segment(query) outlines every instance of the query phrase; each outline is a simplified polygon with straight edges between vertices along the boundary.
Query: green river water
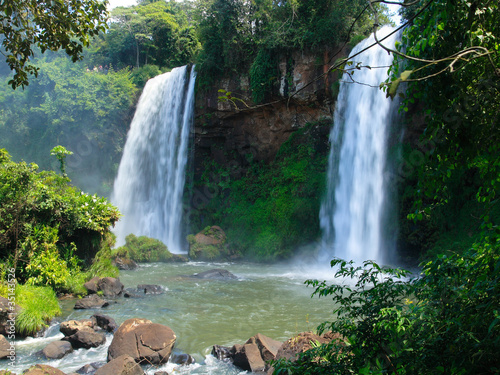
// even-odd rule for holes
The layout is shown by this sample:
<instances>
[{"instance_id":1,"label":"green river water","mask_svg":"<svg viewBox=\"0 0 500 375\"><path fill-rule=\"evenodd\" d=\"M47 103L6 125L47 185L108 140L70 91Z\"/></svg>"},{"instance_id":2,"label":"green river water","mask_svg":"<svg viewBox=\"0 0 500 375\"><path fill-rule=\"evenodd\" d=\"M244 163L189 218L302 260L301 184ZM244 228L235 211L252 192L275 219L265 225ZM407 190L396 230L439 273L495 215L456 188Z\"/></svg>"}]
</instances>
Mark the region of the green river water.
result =
<instances>
[{"instance_id":1,"label":"green river water","mask_svg":"<svg viewBox=\"0 0 500 375\"><path fill-rule=\"evenodd\" d=\"M127 319L136 317L149 319L154 322L166 325L173 329L177 337L174 351L191 354L198 364L180 367L170 363L159 368L178 374L228 375L245 373L231 365L217 360L210 355L213 344L231 346L237 343L243 344L251 336L260 333L282 342L300 332L315 330L318 324L332 317L333 302L325 298L311 298L313 289L303 284L306 279L332 279L332 270L321 272L305 265L293 264L210 263L190 262L182 264L141 264L137 270L120 272L120 279L126 288L133 288L140 284L156 284L162 286L166 293L159 295L149 295L142 298L118 298L106 308L95 310L73 310L75 300L61 300L63 314L57 320L80 319L89 318L95 311L111 316L119 324ZM106 346L89 350L80 349L59 360L47 361L38 354L49 342L60 339L62 335L58 329L58 324L54 324L42 338L17 341L17 362L15 367L10 369L18 373L36 363L47 363L69 374L90 362L105 361L112 334L108 336ZM238 280L215 280L183 277L216 268L225 269L237 276ZM153 374L158 368L143 367L147 374ZM6 369L7 362L1 362L0 369Z\"/></svg>"}]
</instances>

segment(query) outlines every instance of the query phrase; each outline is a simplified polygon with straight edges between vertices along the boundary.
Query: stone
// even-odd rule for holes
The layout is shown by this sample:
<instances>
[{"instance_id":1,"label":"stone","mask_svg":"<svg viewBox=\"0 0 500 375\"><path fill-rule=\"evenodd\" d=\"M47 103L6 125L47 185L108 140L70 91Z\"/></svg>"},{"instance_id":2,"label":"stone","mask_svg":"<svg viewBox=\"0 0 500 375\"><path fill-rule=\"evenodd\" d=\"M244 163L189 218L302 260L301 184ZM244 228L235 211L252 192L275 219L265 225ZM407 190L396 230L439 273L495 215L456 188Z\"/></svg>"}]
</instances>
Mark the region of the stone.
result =
<instances>
[{"instance_id":1,"label":"stone","mask_svg":"<svg viewBox=\"0 0 500 375\"><path fill-rule=\"evenodd\" d=\"M157 324L145 319L134 318L124 321L115 333L113 340L108 350L108 360L112 360L124 354L131 356L138 363L144 362L152 364L159 364L167 362L170 355L176 339L175 333L168 327L160 324Z\"/></svg>"},{"instance_id":2,"label":"stone","mask_svg":"<svg viewBox=\"0 0 500 375\"><path fill-rule=\"evenodd\" d=\"M8 322L14 322L13 318L21 311L21 307L12 302L7 298L0 296L0 334L7 336L11 333L15 333L13 325Z\"/></svg>"},{"instance_id":3,"label":"stone","mask_svg":"<svg viewBox=\"0 0 500 375\"><path fill-rule=\"evenodd\" d=\"M74 349L83 348L88 349L97 347L102 345L106 342L106 338L104 334L96 332L92 330L81 330L70 336L63 338L70 342Z\"/></svg>"},{"instance_id":4,"label":"stone","mask_svg":"<svg viewBox=\"0 0 500 375\"><path fill-rule=\"evenodd\" d=\"M11 349L11 345L7 339L2 335L0 335L0 359L4 359L10 356L11 355L10 351Z\"/></svg>"},{"instance_id":5,"label":"stone","mask_svg":"<svg viewBox=\"0 0 500 375\"><path fill-rule=\"evenodd\" d=\"M260 372L265 370L266 365L262 357L257 344L253 343L247 343L242 346L235 347L235 352L233 362L234 365L244 370L254 372Z\"/></svg>"},{"instance_id":6,"label":"stone","mask_svg":"<svg viewBox=\"0 0 500 375\"><path fill-rule=\"evenodd\" d=\"M315 334L311 332L303 332L292 338L284 342L279 349L276 355L276 359L284 358L288 360L296 360L297 355L312 348L312 342L318 342L321 344L330 342L331 340Z\"/></svg>"},{"instance_id":7,"label":"stone","mask_svg":"<svg viewBox=\"0 0 500 375\"><path fill-rule=\"evenodd\" d=\"M104 296L109 297L116 297L122 294L123 293L124 285L120 282L118 278L106 277L100 279L97 283L99 290L102 291Z\"/></svg>"},{"instance_id":8,"label":"stone","mask_svg":"<svg viewBox=\"0 0 500 375\"><path fill-rule=\"evenodd\" d=\"M229 280L234 280L239 278L227 270L221 269L214 269L192 275L191 277L203 279Z\"/></svg>"},{"instance_id":9,"label":"stone","mask_svg":"<svg viewBox=\"0 0 500 375\"><path fill-rule=\"evenodd\" d=\"M137 268L138 266L136 262L129 258L121 257L116 257L113 261L113 263L118 269L123 270L133 270Z\"/></svg>"},{"instance_id":10,"label":"stone","mask_svg":"<svg viewBox=\"0 0 500 375\"><path fill-rule=\"evenodd\" d=\"M63 340L55 341L48 344L42 351L44 356L48 359L58 359L62 358L67 354L73 352L73 348L70 342Z\"/></svg>"},{"instance_id":11,"label":"stone","mask_svg":"<svg viewBox=\"0 0 500 375\"><path fill-rule=\"evenodd\" d=\"M53 367L48 365L42 364L38 364L36 365L31 367L25 372L23 372L23 375L65 375L65 373L56 368Z\"/></svg>"},{"instance_id":12,"label":"stone","mask_svg":"<svg viewBox=\"0 0 500 375\"><path fill-rule=\"evenodd\" d=\"M94 322L95 320L95 325L108 332L112 333L116 331L118 327L114 319L106 315L100 314L93 314L91 318Z\"/></svg>"},{"instance_id":13,"label":"stone","mask_svg":"<svg viewBox=\"0 0 500 375\"><path fill-rule=\"evenodd\" d=\"M105 365L105 363L103 362L93 362L95 363L88 364L82 367L75 372L78 374L89 375L93 375L99 368Z\"/></svg>"},{"instance_id":14,"label":"stone","mask_svg":"<svg viewBox=\"0 0 500 375\"><path fill-rule=\"evenodd\" d=\"M95 277L93 278L84 284L84 286L87 290L89 294L95 294L99 291L98 282L100 278L99 277Z\"/></svg>"},{"instance_id":15,"label":"stone","mask_svg":"<svg viewBox=\"0 0 500 375\"><path fill-rule=\"evenodd\" d=\"M222 361L228 362L232 362L233 354L235 353L232 353L231 348L223 346L218 345L214 345L211 353L214 357Z\"/></svg>"},{"instance_id":16,"label":"stone","mask_svg":"<svg viewBox=\"0 0 500 375\"><path fill-rule=\"evenodd\" d=\"M109 304L107 301L101 298L95 294L91 294L91 295L85 297L79 300L75 303L75 305L74 309L85 309L100 308L108 306Z\"/></svg>"},{"instance_id":17,"label":"stone","mask_svg":"<svg viewBox=\"0 0 500 375\"><path fill-rule=\"evenodd\" d=\"M144 372L141 367L137 364L133 358L125 354L118 357L110 361L106 364L98 369L95 373L95 375L144 375Z\"/></svg>"},{"instance_id":18,"label":"stone","mask_svg":"<svg viewBox=\"0 0 500 375\"><path fill-rule=\"evenodd\" d=\"M146 284L142 284L137 286L137 289L145 294L163 294L164 292L163 288L162 287L158 285Z\"/></svg>"},{"instance_id":19,"label":"stone","mask_svg":"<svg viewBox=\"0 0 500 375\"><path fill-rule=\"evenodd\" d=\"M0 370L0 375L16 375L16 373L14 373L8 370Z\"/></svg>"},{"instance_id":20,"label":"stone","mask_svg":"<svg viewBox=\"0 0 500 375\"><path fill-rule=\"evenodd\" d=\"M248 340L247 343L255 343L258 347L261 354L262 358L265 362L275 359L279 349L283 343L273 339L259 333Z\"/></svg>"},{"instance_id":21,"label":"stone","mask_svg":"<svg viewBox=\"0 0 500 375\"><path fill-rule=\"evenodd\" d=\"M94 322L92 320L88 319L83 319L85 320L72 320L61 322L60 325L59 330L66 336L70 336L81 330L89 330L87 329L93 330L94 326Z\"/></svg>"},{"instance_id":22,"label":"stone","mask_svg":"<svg viewBox=\"0 0 500 375\"><path fill-rule=\"evenodd\" d=\"M192 364L196 362L194 358L190 355L185 353L178 354L172 353L169 359L169 362L181 365L187 365Z\"/></svg>"}]
</instances>

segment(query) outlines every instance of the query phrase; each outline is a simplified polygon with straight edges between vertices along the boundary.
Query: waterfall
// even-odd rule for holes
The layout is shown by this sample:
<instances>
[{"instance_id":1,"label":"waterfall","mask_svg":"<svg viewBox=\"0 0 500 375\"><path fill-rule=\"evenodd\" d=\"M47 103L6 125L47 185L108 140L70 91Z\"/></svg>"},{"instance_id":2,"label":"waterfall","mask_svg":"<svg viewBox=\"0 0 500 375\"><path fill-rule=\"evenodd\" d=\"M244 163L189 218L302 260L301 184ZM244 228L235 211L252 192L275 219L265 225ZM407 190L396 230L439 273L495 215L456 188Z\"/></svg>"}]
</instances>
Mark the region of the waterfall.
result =
<instances>
[{"instance_id":1,"label":"waterfall","mask_svg":"<svg viewBox=\"0 0 500 375\"><path fill-rule=\"evenodd\" d=\"M129 131L113 189L112 201L119 209L123 216L114 229L117 239L117 245L124 244L126 236L131 233L156 238L165 243L171 252L185 252L182 225L183 206L182 202L185 180L190 128L193 120L195 71L193 66L190 74L188 67L183 66L149 80L143 90Z\"/></svg>"},{"instance_id":2,"label":"waterfall","mask_svg":"<svg viewBox=\"0 0 500 375\"><path fill-rule=\"evenodd\" d=\"M352 78L345 72L342 79L334 117L334 124L330 136L331 147L327 173L327 192L320 209L320 223L322 231L322 257L335 257L360 263L366 260L372 260L382 263L388 260L388 254L384 251L391 247L390 241L395 242L395 238L384 238L384 218L388 216L384 211L388 206L386 190L387 190L386 173L387 140L394 106L379 86L387 77L388 68L394 58L379 46L375 46L355 57L352 69L359 61L363 67L359 70L355 69ZM373 35L354 47L351 57L375 42ZM390 27L385 27L377 33L378 40L393 31ZM381 43L387 46L394 47L397 36L393 35Z\"/></svg>"}]
</instances>

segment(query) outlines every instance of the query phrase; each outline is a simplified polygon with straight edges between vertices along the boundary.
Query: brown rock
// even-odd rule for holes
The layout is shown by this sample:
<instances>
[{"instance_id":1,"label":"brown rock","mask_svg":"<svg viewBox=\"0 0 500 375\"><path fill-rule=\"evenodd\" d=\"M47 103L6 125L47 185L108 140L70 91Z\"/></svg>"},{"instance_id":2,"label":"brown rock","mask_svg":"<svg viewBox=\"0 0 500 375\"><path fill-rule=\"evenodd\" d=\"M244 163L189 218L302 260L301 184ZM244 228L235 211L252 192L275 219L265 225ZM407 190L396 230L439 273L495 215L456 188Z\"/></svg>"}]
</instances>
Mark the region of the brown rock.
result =
<instances>
[{"instance_id":1,"label":"brown rock","mask_svg":"<svg viewBox=\"0 0 500 375\"><path fill-rule=\"evenodd\" d=\"M95 294L91 294L91 295L85 297L79 300L75 303L74 309L85 309L100 308L105 307L109 305L109 303Z\"/></svg>"},{"instance_id":2,"label":"brown rock","mask_svg":"<svg viewBox=\"0 0 500 375\"><path fill-rule=\"evenodd\" d=\"M81 330L70 336L63 338L70 342L74 349L83 348L88 349L100 346L106 342L106 338L104 334L96 332L92 330Z\"/></svg>"},{"instance_id":3,"label":"brown rock","mask_svg":"<svg viewBox=\"0 0 500 375\"><path fill-rule=\"evenodd\" d=\"M258 347L261 354L262 358L265 362L275 359L279 349L281 347L282 343L259 333L248 340L247 343L255 343Z\"/></svg>"},{"instance_id":4,"label":"brown rock","mask_svg":"<svg viewBox=\"0 0 500 375\"><path fill-rule=\"evenodd\" d=\"M92 320L88 319L83 319L85 320L73 320L65 321L60 323L60 331L66 336L70 336L81 330L93 330L94 326L94 322Z\"/></svg>"},{"instance_id":5,"label":"brown rock","mask_svg":"<svg viewBox=\"0 0 500 375\"><path fill-rule=\"evenodd\" d=\"M95 325L108 332L115 332L118 327L114 319L106 315L100 314L95 314L91 316L92 321L95 321Z\"/></svg>"},{"instance_id":6,"label":"brown rock","mask_svg":"<svg viewBox=\"0 0 500 375\"><path fill-rule=\"evenodd\" d=\"M37 365L30 367L27 371L22 374L24 375L65 375L65 373L51 366L42 364L37 364Z\"/></svg>"},{"instance_id":7,"label":"brown rock","mask_svg":"<svg viewBox=\"0 0 500 375\"><path fill-rule=\"evenodd\" d=\"M87 290L89 294L96 294L99 290L98 285L99 277L94 277L89 281L84 284L84 286Z\"/></svg>"},{"instance_id":8,"label":"brown rock","mask_svg":"<svg viewBox=\"0 0 500 375\"><path fill-rule=\"evenodd\" d=\"M47 359L58 359L62 358L67 354L73 352L73 348L70 342L63 340L55 341L48 344L42 351Z\"/></svg>"},{"instance_id":9,"label":"brown rock","mask_svg":"<svg viewBox=\"0 0 500 375\"><path fill-rule=\"evenodd\" d=\"M304 332L284 342L277 352L276 359L284 358L288 360L295 360L298 354L306 351L312 348L312 343L317 341L321 344L330 342L331 341L321 336L319 336L311 332Z\"/></svg>"},{"instance_id":10,"label":"brown rock","mask_svg":"<svg viewBox=\"0 0 500 375\"><path fill-rule=\"evenodd\" d=\"M136 318L126 320L118 329L108 350L108 360L115 359L122 355L126 354L130 356L137 362L145 362L153 364L159 364L167 362L170 355L176 339L175 333L168 327L160 324L153 323L149 320Z\"/></svg>"},{"instance_id":11,"label":"brown rock","mask_svg":"<svg viewBox=\"0 0 500 375\"><path fill-rule=\"evenodd\" d=\"M99 368L95 373L95 375L144 375L144 372L140 366L135 362L133 358L127 355L122 355L112 360L105 365Z\"/></svg>"},{"instance_id":12,"label":"brown rock","mask_svg":"<svg viewBox=\"0 0 500 375\"><path fill-rule=\"evenodd\" d=\"M104 277L106 278L99 279L98 283L97 283L99 290L103 292L104 296L109 297L115 297L120 295L123 293L124 285L118 280L120 279L109 277Z\"/></svg>"},{"instance_id":13,"label":"brown rock","mask_svg":"<svg viewBox=\"0 0 500 375\"><path fill-rule=\"evenodd\" d=\"M16 314L17 314L21 311L20 307L7 299L7 298L0 296L0 334L8 336L9 332L14 328L8 323L10 319L14 318ZM13 333L15 332L10 332Z\"/></svg>"},{"instance_id":14,"label":"brown rock","mask_svg":"<svg viewBox=\"0 0 500 375\"><path fill-rule=\"evenodd\" d=\"M9 355L10 357L10 352L11 346L8 340L2 335L0 335L0 359L3 359L8 357Z\"/></svg>"},{"instance_id":15,"label":"brown rock","mask_svg":"<svg viewBox=\"0 0 500 375\"><path fill-rule=\"evenodd\" d=\"M218 226L213 226L208 229L202 231L195 235L196 242L202 245L216 245L223 244L226 239L226 235L224 231Z\"/></svg>"}]
</instances>

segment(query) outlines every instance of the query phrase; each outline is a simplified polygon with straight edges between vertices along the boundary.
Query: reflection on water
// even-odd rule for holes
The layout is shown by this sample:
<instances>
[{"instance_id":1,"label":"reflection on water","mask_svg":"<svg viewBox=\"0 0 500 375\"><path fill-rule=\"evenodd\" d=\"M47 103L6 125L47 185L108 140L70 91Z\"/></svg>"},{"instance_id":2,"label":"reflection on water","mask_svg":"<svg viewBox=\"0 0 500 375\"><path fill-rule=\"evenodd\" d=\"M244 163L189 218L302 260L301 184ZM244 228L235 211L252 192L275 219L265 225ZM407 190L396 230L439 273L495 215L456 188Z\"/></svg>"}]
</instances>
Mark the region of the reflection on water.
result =
<instances>
[{"instance_id":1,"label":"reflection on water","mask_svg":"<svg viewBox=\"0 0 500 375\"><path fill-rule=\"evenodd\" d=\"M305 266L228 263L202 263L190 262L185 264L144 264L134 271L121 271L120 279L126 288L133 288L140 284L160 284L166 292L161 295L151 295L141 298L118 298L107 307L98 311L114 318L118 324L130 318L138 317L169 326L178 335L174 351L190 353L199 363L177 369L177 374L201 374L234 375L242 372L209 356L214 344L230 346L236 343L243 343L258 332L275 339L283 341L302 331L314 330L318 324L331 317L333 302L328 299L311 298L312 288L305 287L304 280L311 278L323 279L331 274L321 274ZM60 360L46 361L36 354L50 342L62 338L56 326L49 330L45 338L31 339L19 341L17 349L18 361L16 368L11 369L18 373L35 363L47 363L69 373L91 362L106 361L107 349L112 339L110 334L104 347L88 350L80 349ZM239 280L213 280L182 277L215 268L223 268L236 275ZM60 320L89 318L96 310L73 310L75 300L63 300L61 304L63 314ZM168 363L161 368L168 372L179 366ZM158 368L145 369L148 374L153 374ZM0 363L0 369L5 369L8 362Z\"/></svg>"}]
</instances>

